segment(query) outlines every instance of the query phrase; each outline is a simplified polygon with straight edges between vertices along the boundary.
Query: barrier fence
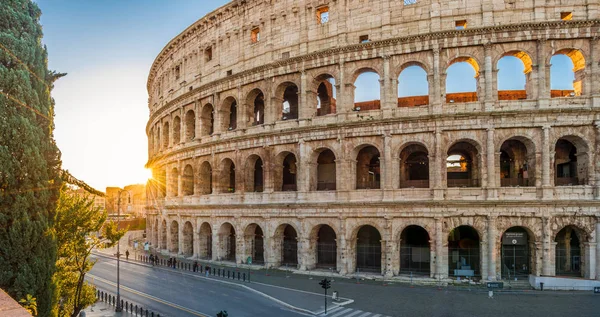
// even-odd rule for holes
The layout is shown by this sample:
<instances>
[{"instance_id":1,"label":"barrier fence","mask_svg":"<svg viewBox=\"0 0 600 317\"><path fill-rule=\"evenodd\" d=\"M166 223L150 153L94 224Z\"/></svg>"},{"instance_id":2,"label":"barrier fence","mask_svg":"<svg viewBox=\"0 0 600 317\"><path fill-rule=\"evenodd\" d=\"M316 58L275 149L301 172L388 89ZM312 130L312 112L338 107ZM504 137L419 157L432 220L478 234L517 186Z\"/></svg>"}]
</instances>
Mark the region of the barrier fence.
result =
<instances>
[{"instance_id":1,"label":"barrier fence","mask_svg":"<svg viewBox=\"0 0 600 317\"><path fill-rule=\"evenodd\" d=\"M144 309L141 305L139 307L138 305L123 299L121 296L121 300L120 304L123 311L128 312L136 316L145 317L160 317L162 316L158 313L155 314L155 312L148 309ZM100 290L96 290L96 298L101 301L106 303L112 306L116 306L116 295L112 294L112 293Z\"/></svg>"}]
</instances>

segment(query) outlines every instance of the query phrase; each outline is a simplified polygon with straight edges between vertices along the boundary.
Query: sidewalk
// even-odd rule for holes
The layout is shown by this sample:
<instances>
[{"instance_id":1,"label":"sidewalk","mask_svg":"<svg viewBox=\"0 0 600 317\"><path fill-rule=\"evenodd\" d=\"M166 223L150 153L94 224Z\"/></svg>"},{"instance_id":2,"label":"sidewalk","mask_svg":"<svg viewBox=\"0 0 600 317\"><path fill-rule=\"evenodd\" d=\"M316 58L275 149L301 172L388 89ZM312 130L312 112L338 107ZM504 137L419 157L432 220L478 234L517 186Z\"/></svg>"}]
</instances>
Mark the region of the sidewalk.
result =
<instances>
[{"instance_id":1,"label":"sidewalk","mask_svg":"<svg viewBox=\"0 0 600 317\"><path fill-rule=\"evenodd\" d=\"M115 307L105 302L97 301L96 303L89 307L84 310L86 317L104 317L123 316L121 317L130 316L134 316L134 314L125 311L121 312L115 312Z\"/></svg>"}]
</instances>

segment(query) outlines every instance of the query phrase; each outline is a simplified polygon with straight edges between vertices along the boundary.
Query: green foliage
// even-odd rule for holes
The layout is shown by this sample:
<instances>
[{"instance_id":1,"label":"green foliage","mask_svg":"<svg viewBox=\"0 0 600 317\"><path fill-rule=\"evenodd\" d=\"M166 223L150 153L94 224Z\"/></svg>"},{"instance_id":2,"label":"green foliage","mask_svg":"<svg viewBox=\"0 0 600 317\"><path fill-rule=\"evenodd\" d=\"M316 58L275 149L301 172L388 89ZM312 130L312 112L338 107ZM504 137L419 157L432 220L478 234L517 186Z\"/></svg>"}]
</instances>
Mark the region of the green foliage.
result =
<instances>
[{"instance_id":1,"label":"green foliage","mask_svg":"<svg viewBox=\"0 0 600 317\"><path fill-rule=\"evenodd\" d=\"M56 215L55 227L58 250L57 270L54 279L57 289L57 299L59 303L56 313L60 316L77 316L81 310L95 302L95 288L84 281L85 274L90 271L95 262L89 258L93 249L102 244L114 245L124 235L125 231L118 231L115 224L111 222L106 222L107 216L106 212L94 206L93 198L81 196L65 188L61 192ZM104 238L100 239L101 234Z\"/></svg>"},{"instance_id":2,"label":"green foliage","mask_svg":"<svg viewBox=\"0 0 600 317\"><path fill-rule=\"evenodd\" d=\"M47 71L47 52L41 44L42 30L39 20L41 12L35 3L30 0L2 0L0 6L0 229L0 286L15 299L26 299L27 294L36 299L39 316L51 315L53 288L51 281L55 269L56 255L56 243L52 226L61 183L60 174L60 154L53 138L54 103L50 96L53 81L62 75Z\"/></svg>"}]
</instances>

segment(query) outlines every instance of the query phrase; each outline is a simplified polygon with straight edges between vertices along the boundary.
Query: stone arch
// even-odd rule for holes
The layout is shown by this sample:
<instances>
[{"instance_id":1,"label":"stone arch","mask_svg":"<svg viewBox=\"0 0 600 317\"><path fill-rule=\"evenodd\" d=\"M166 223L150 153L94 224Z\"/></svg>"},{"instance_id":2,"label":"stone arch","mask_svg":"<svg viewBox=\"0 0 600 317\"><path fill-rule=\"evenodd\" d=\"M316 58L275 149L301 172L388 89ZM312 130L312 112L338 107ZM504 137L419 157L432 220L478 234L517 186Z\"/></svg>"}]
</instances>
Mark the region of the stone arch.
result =
<instances>
[{"instance_id":1,"label":"stone arch","mask_svg":"<svg viewBox=\"0 0 600 317\"><path fill-rule=\"evenodd\" d=\"M186 221L184 224L183 229L183 247L182 254L189 257L193 255L194 235L194 231L192 223L190 221Z\"/></svg>"},{"instance_id":2,"label":"stone arch","mask_svg":"<svg viewBox=\"0 0 600 317\"><path fill-rule=\"evenodd\" d=\"M519 186L536 186L536 148L535 144L530 138L523 136L512 136L502 141L499 151L500 155L498 165L498 170L500 181L500 186L504 187Z\"/></svg>"},{"instance_id":3,"label":"stone arch","mask_svg":"<svg viewBox=\"0 0 600 317\"><path fill-rule=\"evenodd\" d=\"M532 81L531 75L533 74L532 70L533 62L530 54L522 50L510 50L498 56L494 62L494 69L498 71L496 81L496 89L498 96L498 100L516 100L531 99L534 97L533 92L535 88ZM523 65L523 74L525 83L523 89L504 89L503 78L508 75L499 65L504 58L515 58L521 61ZM516 76L518 74L511 74L512 76ZM507 78L506 80L511 80Z\"/></svg>"},{"instance_id":4,"label":"stone arch","mask_svg":"<svg viewBox=\"0 0 600 317\"><path fill-rule=\"evenodd\" d=\"M205 195L212 193L213 184L212 180L213 174L212 168L210 162L205 161L200 164L199 175L199 188L200 194Z\"/></svg>"},{"instance_id":5,"label":"stone arch","mask_svg":"<svg viewBox=\"0 0 600 317\"><path fill-rule=\"evenodd\" d=\"M189 196L194 195L194 172L193 167L189 164L185 166L182 179L182 194L185 196Z\"/></svg>"},{"instance_id":6,"label":"stone arch","mask_svg":"<svg viewBox=\"0 0 600 317\"><path fill-rule=\"evenodd\" d=\"M376 146L368 144L364 144L355 148L353 152L356 152L356 180L355 189L381 189L381 179L382 171L381 173L380 151Z\"/></svg>"},{"instance_id":7,"label":"stone arch","mask_svg":"<svg viewBox=\"0 0 600 317\"><path fill-rule=\"evenodd\" d=\"M203 106L201 113L201 119L200 117L201 122L200 127L201 125L201 136L209 136L213 134L214 132L214 120L215 116L213 104L208 103Z\"/></svg>"},{"instance_id":8,"label":"stone arch","mask_svg":"<svg viewBox=\"0 0 600 317\"><path fill-rule=\"evenodd\" d=\"M376 69L369 67L363 67L356 70L353 74L352 79L353 77L354 90L352 94L354 98L354 111L359 111L378 110L381 106L381 75ZM368 87L371 85L375 86L375 80L377 83L377 89Z\"/></svg>"},{"instance_id":9,"label":"stone arch","mask_svg":"<svg viewBox=\"0 0 600 317\"><path fill-rule=\"evenodd\" d=\"M170 230L170 241L169 252L177 254L179 253L179 224L176 220L172 220L174 221L171 221Z\"/></svg>"},{"instance_id":10,"label":"stone arch","mask_svg":"<svg viewBox=\"0 0 600 317\"><path fill-rule=\"evenodd\" d=\"M232 96L227 96L229 97L225 98L221 105L219 113L220 121L220 131L231 131L237 129L237 122L238 106L236 98Z\"/></svg>"},{"instance_id":11,"label":"stone arch","mask_svg":"<svg viewBox=\"0 0 600 317\"><path fill-rule=\"evenodd\" d=\"M313 85L313 90L316 91L317 96L316 97L317 104L316 105L316 112L317 116L321 116L331 114L335 114L337 109L337 91L336 80L334 76L328 73L323 73L314 78Z\"/></svg>"},{"instance_id":12,"label":"stone arch","mask_svg":"<svg viewBox=\"0 0 600 317\"><path fill-rule=\"evenodd\" d=\"M315 190L319 191L326 190L337 190L337 176L336 155L334 151L324 146L323 148L319 148L313 152L313 162L316 162L316 167L313 172L313 177L314 181L312 183L311 190Z\"/></svg>"},{"instance_id":13,"label":"stone arch","mask_svg":"<svg viewBox=\"0 0 600 317\"><path fill-rule=\"evenodd\" d=\"M431 242L432 240L427 229L419 225L408 225L399 232L400 262L400 274L430 275L431 271Z\"/></svg>"},{"instance_id":14,"label":"stone arch","mask_svg":"<svg viewBox=\"0 0 600 317\"><path fill-rule=\"evenodd\" d=\"M169 123L168 121L163 123L163 133L162 140L163 144L162 145L163 149L167 149L170 145L169 143L170 139L169 136L170 132L169 127Z\"/></svg>"},{"instance_id":15,"label":"stone arch","mask_svg":"<svg viewBox=\"0 0 600 317\"><path fill-rule=\"evenodd\" d=\"M154 219L153 226L152 234L152 238L151 243L154 248L159 248L159 233L160 235L159 227L159 223L158 219Z\"/></svg>"},{"instance_id":16,"label":"stone arch","mask_svg":"<svg viewBox=\"0 0 600 317\"><path fill-rule=\"evenodd\" d=\"M246 160L245 169L244 167L245 191L248 192L263 192L264 188L264 173L263 166L264 168L264 163L261 157L256 154L251 154Z\"/></svg>"},{"instance_id":17,"label":"stone arch","mask_svg":"<svg viewBox=\"0 0 600 317\"><path fill-rule=\"evenodd\" d=\"M400 188L429 188L430 171L429 168L429 153L427 148L420 142L412 142L403 145L399 155L399 170Z\"/></svg>"},{"instance_id":18,"label":"stone arch","mask_svg":"<svg viewBox=\"0 0 600 317\"><path fill-rule=\"evenodd\" d=\"M265 239L264 232L260 225L255 223L251 223L245 228L244 233L245 251L243 262L246 263L247 258L250 257L253 264L261 264L261 265L265 263Z\"/></svg>"},{"instance_id":19,"label":"stone arch","mask_svg":"<svg viewBox=\"0 0 600 317\"><path fill-rule=\"evenodd\" d=\"M298 162L296 154L292 152L288 151L281 151L275 158L273 173L274 181L275 191L297 191L297 186Z\"/></svg>"},{"instance_id":20,"label":"stone arch","mask_svg":"<svg viewBox=\"0 0 600 317\"><path fill-rule=\"evenodd\" d=\"M445 72L445 85L446 103L452 103L475 102L479 100L480 96L480 81L479 83L480 75L480 63L473 57L464 55L451 59L448 63ZM454 78L454 69L461 66L455 66L459 63L464 63L468 64L473 68L475 81L474 84L474 91L464 91L464 89L457 90L452 88L449 83L461 82L461 87L465 87L465 82L464 78Z\"/></svg>"},{"instance_id":21,"label":"stone arch","mask_svg":"<svg viewBox=\"0 0 600 317\"><path fill-rule=\"evenodd\" d=\"M246 105L248 106L249 122L251 126L257 125L261 125L265 123L265 96L261 89L255 88L248 93L246 99Z\"/></svg>"},{"instance_id":22,"label":"stone arch","mask_svg":"<svg viewBox=\"0 0 600 317\"><path fill-rule=\"evenodd\" d=\"M294 224L287 223L281 223L274 232L273 237L275 245L275 255L279 254L280 258L278 260L281 265L292 266L297 266L299 263L298 248L298 244L299 232Z\"/></svg>"},{"instance_id":23,"label":"stone arch","mask_svg":"<svg viewBox=\"0 0 600 317\"><path fill-rule=\"evenodd\" d=\"M555 272L556 276L570 276L585 277L587 262L585 243L589 242L588 237L584 229L572 224L569 224L562 227L554 236L553 241L555 244Z\"/></svg>"},{"instance_id":24,"label":"stone arch","mask_svg":"<svg viewBox=\"0 0 600 317\"><path fill-rule=\"evenodd\" d=\"M411 107L429 105L429 87L427 67L419 61L411 61L403 64L396 78L397 80L397 97L398 107ZM414 91L415 87L406 85L410 82L413 86L415 82L419 83L418 87L422 86L425 87L425 91L419 92Z\"/></svg>"},{"instance_id":25,"label":"stone arch","mask_svg":"<svg viewBox=\"0 0 600 317\"><path fill-rule=\"evenodd\" d=\"M446 163L446 175L447 187L481 187L481 164L480 160L481 146L478 142L472 139L463 138L455 141L448 147Z\"/></svg>"},{"instance_id":26,"label":"stone arch","mask_svg":"<svg viewBox=\"0 0 600 317\"><path fill-rule=\"evenodd\" d=\"M224 158L221 162L220 166L220 170L218 182L219 183L220 193L234 193L236 190L236 173L235 164L233 160L229 158Z\"/></svg>"},{"instance_id":27,"label":"stone arch","mask_svg":"<svg viewBox=\"0 0 600 317\"><path fill-rule=\"evenodd\" d=\"M529 274L537 274L539 264L537 260L537 253L536 242L538 242L536 236L528 226L524 225L513 225L500 231L500 239L495 243L496 253L499 260L497 266L498 271L503 279L510 279L519 278L523 279L527 278Z\"/></svg>"},{"instance_id":28,"label":"stone arch","mask_svg":"<svg viewBox=\"0 0 600 317\"><path fill-rule=\"evenodd\" d=\"M328 269L332 268L337 269L338 260L337 245L337 233L333 226L326 224L318 224L311 229L309 236L309 246L312 251L311 257L315 267L323 269Z\"/></svg>"},{"instance_id":29,"label":"stone arch","mask_svg":"<svg viewBox=\"0 0 600 317\"><path fill-rule=\"evenodd\" d=\"M566 186L587 185L589 181L590 177L589 147L585 139L578 135L572 134L559 136L554 145L553 171L554 175L554 186Z\"/></svg>"},{"instance_id":30,"label":"stone arch","mask_svg":"<svg viewBox=\"0 0 600 317\"><path fill-rule=\"evenodd\" d=\"M589 89L583 86L584 82L586 67L586 60L582 50L575 48L563 48L555 51L547 60L547 64L551 65L551 59L557 55L564 55L568 57L574 65L572 70L574 78L572 91L568 90L553 90L551 86L551 97L562 97L579 96L585 94L585 89ZM550 80L555 75L551 67L550 72ZM565 74L555 74L561 76L565 76Z\"/></svg>"},{"instance_id":31,"label":"stone arch","mask_svg":"<svg viewBox=\"0 0 600 317\"><path fill-rule=\"evenodd\" d=\"M160 235L160 249L163 250L167 250L167 223L165 219L163 219L162 224Z\"/></svg>"},{"instance_id":32,"label":"stone arch","mask_svg":"<svg viewBox=\"0 0 600 317\"><path fill-rule=\"evenodd\" d=\"M485 269L483 269L481 243L483 237L477 229L470 225L462 224L449 231L448 236L448 268L450 276L471 278L476 277L480 277Z\"/></svg>"},{"instance_id":33,"label":"stone arch","mask_svg":"<svg viewBox=\"0 0 600 317\"><path fill-rule=\"evenodd\" d=\"M277 120L293 120L298 119L299 111L299 86L295 82L289 81L285 81L277 86L274 95L272 99L274 104L274 109L277 115Z\"/></svg>"},{"instance_id":34,"label":"stone arch","mask_svg":"<svg viewBox=\"0 0 600 317\"><path fill-rule=\"evenodd\" d=\"M228 261L236 262L236 232L235 228L232 224L228 222L224 222L220 227L218 234L219 238L218 246L221 260Z\"/></svg>"},{"instance_id":35,"label":"stone arch","mask_svg":"<svg viewBox=\"0 0 600 317\"><path fill-rule=\"evenodd\" d=\"M168 187L168 191L170 196L175 196L175 197L179 196L179 170L175 167L171 169L171 172L168 181L169 182Z\"/></svg>"},{"instance_id":36,"label":"stone arch","mask_svg":"<svg viewBox=\"0 0 600 317\"><path fill-rule=\"evenodd\" d=\"M383 232L376 227L368 224L364 224L355 228L356 236L352 240L354 243L356 270L358 272L365 272L382 273L384 266L384 254L382 246L382 242L383 240L381 232Z\"/></svg>"},{"instance_id":37,"label":"stone arch","mask_svg":"<svg viewBox=\"0 0 600 317\"><path fill-rule=\"evenodd\" d=\"M195 118L195 114L193 110L188 110L185 115L185 137L186 141L194 140L196 136L196 129L195 124L196 126Z\"/></svg>"},{"instance_id":38,"label":"stone arch","mask_svg":"<svg viewBox=\"0 0 600 317\"><path fill-rule=\"evenodd\" d=\"M174 146L178 145L181 141L181 120L179 116L175 116L173 120L173 129L172 134L173 132L173 144Z\"/></svg>"},{"instance_id":39,"label":"stone arch","mask_svg":"<svg viewBox=\"0 0 600 317\"><path fill-rule=\"evenodd\" d=\"M212 229L210 223L206 222L203 222L200 227L199 232L199 245L198 256L202 259L212 259Z\"/></svg>"}]
</instances>

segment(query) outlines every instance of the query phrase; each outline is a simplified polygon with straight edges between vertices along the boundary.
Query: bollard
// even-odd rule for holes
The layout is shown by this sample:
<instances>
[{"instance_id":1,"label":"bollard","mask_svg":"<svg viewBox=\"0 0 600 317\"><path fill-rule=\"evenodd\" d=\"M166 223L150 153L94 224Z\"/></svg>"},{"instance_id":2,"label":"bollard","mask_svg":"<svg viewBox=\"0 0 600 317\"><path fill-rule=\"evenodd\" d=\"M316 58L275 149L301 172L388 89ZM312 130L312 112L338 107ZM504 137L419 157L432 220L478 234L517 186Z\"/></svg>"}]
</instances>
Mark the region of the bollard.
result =
<instances>
[{"instance_id":1,"label":"bollard","mask_svg":"<svg viewBox=\"0 0 600 317\"><path fill-rule=\"evenodd\" d=\"M147 308L146 313L146 317L150 316L149 315L149 312Z\"/></svg>"},{"instance_id":2,"label":"bollard","mask_svg":"<svg viewBox=\"0 0 600 317\"><path fill-rule=\"evenodd\" d=\"M542 282L540 282L540 290L543 291L543 289L544 283Z\"/></svg>"},{"instance_id":3,"label":"bollard","mask_svg":"<svg viewBox=\"0 0 600 317\"><path fill-rule=\"evenodd\" d=\"M237 275L237 279L240 280L240 273L238 270Z\"/></svg>"},{"instance_id":4,"label":"bollard","mask_svg":"<svg viewBox=\"0 0 600 317\"><path fill-rule=\"evenodd\" d=\"M130 303L130 307L129 311L132 312L133 312L133 303Z\"/></svg>"},{"instance_id":5,"label":"bollard","mask_svg":"<svg viewBox=\"0 0 600 317\"><path fill-rule=\"evenodd\" d=\"M153 313L152 311L151 316L154 317L154 312Z\"/></svg>"},{"instance_id":6,"label":"bollard","mask_svg":"<svg viewBox=\"0 0 600 317\"><path fill-rule=\"evenodd\" d=\"M213 268L212 271L212 275L215 275L215 268Z\"/></svg>"},{"instance_id":7,"label":"bollard","mask_svg":"<svg viewBox=\"0 0 600 317\"><path fill-rule=\"evenodd\" d=\"M129 302L125 301L125 306L124 306L126 313L128 310L128 303Z\"/></svg>"},{"instance_id":8,"label":"bollard","mask_svg":"<svg viewBox=\"0 0 600 317\"><path fill-rule=\"evenodd\" d=\"M135 313L136 317L138 313L138 307L139 306L135 305Z\"/></svg>"},{"instance_id":9,"label":"bollard","mask_svg":"<svg viewBox=\"0 0 600 317\"><path fill-rule=\"evenodd\" d=\"M227 273L227 277L229 280L230 276L230 272L228 269Z\"/></svg>"},{"instance_id":10,"label":"bollard","mask_svg":"<svg viewBox=\"0 0 600 317\"><path fill-rule=\"evenodd\" d=\"M218 272L218 273L219 278L221 274L221 270L219 267Z\"/></svg>"},{"instance_id":11,"label":"bollard","mask_svg":"<svg viewBox=\"0 0 600 317\"><path fill-rule=\"evenodd\" d=\"M124 302L122 299L120 302L120 307L123 308L124 304L123 306Z\"/></svg>"},{"instance_id":12,"label":"bollard","mask_svg":"<svg viewBox=\"0 0 600 317\"><path fill-rule=\"evenodd\" d=\"M246 279L246 273L243 273L243 280L245 283Z\"/></svg>"}]
</instances>

